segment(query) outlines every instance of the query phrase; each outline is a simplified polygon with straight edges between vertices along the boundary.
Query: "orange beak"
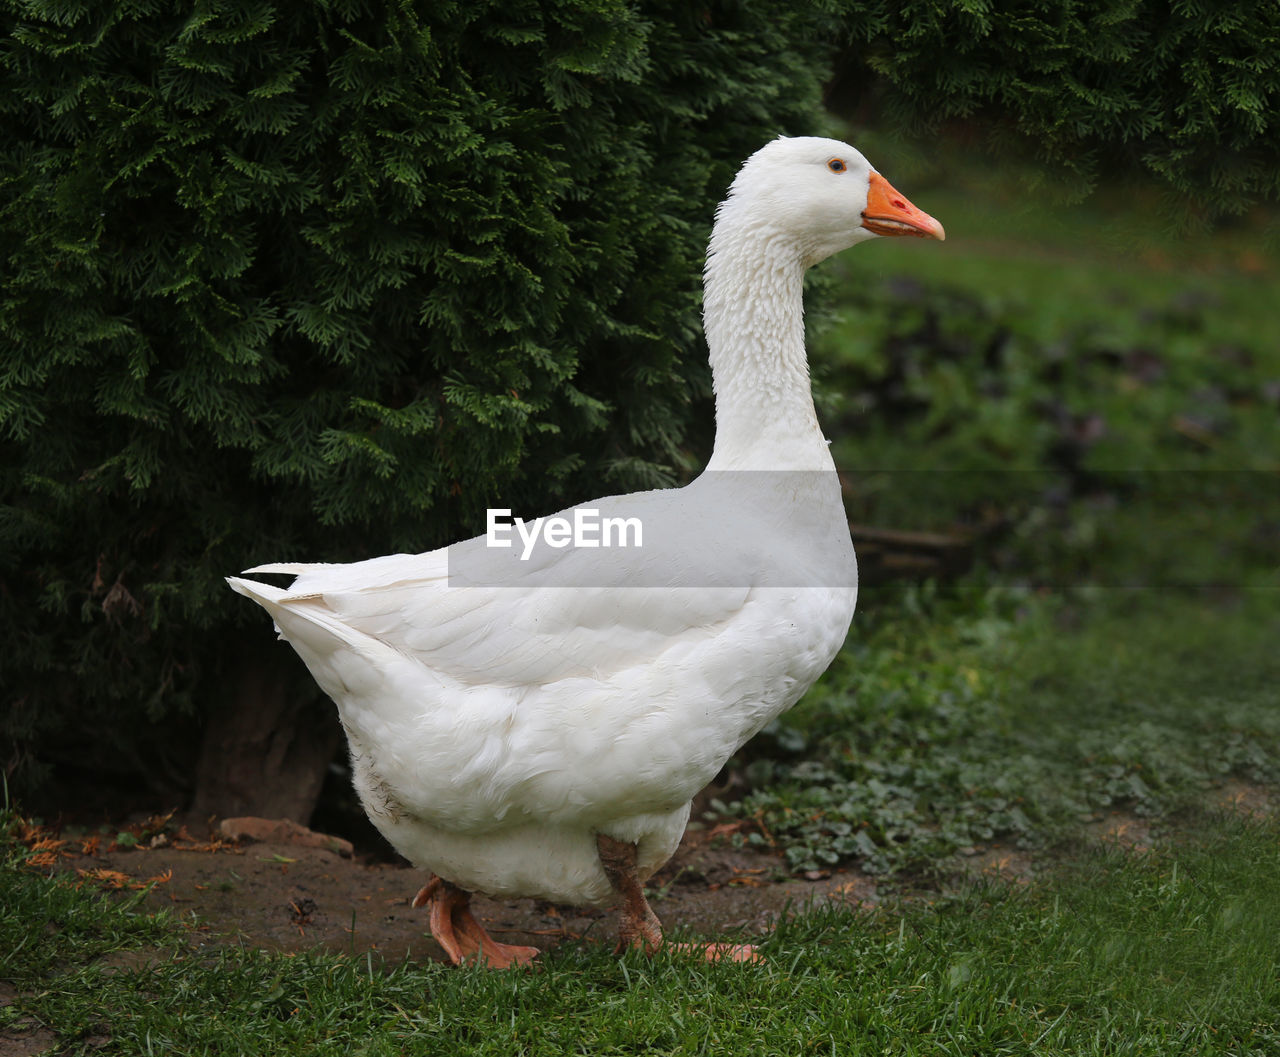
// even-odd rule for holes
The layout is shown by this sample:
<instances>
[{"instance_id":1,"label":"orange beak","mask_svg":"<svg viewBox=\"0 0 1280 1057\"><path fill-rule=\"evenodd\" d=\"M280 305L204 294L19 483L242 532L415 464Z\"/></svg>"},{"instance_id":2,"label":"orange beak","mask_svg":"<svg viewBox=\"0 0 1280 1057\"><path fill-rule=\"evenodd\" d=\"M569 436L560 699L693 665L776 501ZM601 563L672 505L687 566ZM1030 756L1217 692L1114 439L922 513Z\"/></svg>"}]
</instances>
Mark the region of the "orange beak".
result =
<instances>
[{"instance_id":1,"label":"orange beak","mask_svg":"<svg viewBox=\"0 0 1280 1057\"><path fill-rule=\"evenodd\" d=\"M931 238L941 241L945 240L945 232L942 225L934 218L915 207L878 173L872 172L870 176L867 205L862 215L862 226L875 234L885 236L909 236Z\"/></svg>"}]
</instances>

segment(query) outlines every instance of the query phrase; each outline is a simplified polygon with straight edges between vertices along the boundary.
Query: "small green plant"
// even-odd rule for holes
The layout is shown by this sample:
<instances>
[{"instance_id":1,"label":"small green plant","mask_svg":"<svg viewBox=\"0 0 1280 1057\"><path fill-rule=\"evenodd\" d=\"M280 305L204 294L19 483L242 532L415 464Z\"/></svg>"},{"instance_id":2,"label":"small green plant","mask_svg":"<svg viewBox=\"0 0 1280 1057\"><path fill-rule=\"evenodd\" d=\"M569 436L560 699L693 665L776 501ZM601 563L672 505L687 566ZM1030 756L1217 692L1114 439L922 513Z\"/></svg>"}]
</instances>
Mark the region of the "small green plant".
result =
<instances>
[{"instance_id":1,"label":"small green plant","mask_svg":"<svg viewBox=\"0 0 1280 1057\"><path fill-rule=\"evenodd\" d=\"M1137 815L1161 816L1199 799L1228 775L1261 782L1280 780L1280 662L1265 644L1277 620L1270 593L1258 592L1219 607L1197 594L1104 592L1093 598L1064 598L995 588L977 595L971 585L950 595L912 588L883 591L863 606L843 655L809 698L748 750L757 756L744 767L752 792L717 809L755 823L738 841L781 849L791 869L808 873L851 861L876 874L929 867L961 848L996 841L1023 848L1044 848L1080 822L1119 808Z\"/></svg>"}]
</instances>

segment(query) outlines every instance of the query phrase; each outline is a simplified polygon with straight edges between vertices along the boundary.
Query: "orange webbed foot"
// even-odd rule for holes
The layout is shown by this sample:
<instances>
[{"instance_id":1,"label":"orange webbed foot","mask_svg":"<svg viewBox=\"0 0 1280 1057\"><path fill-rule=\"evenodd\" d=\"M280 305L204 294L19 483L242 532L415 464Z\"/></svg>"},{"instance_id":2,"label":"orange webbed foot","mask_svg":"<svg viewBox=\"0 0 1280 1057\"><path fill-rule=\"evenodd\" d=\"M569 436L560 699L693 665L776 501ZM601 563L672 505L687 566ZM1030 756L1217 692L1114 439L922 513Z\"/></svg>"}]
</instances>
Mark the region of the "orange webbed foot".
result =
<instances>
[{"instance_id":1,"label":"orange webbed foot","mask_svg":"<svg viewBox=\"0 0 1280 1057\"><path fill-rule=\"evenodd\" d=\"M529 965L540 953L538 948L500 943L491 937L470 911L471 893L436 876L416 894L412 902L413 907L430 906L429 929L453 964L457 965L469 960L475 960L493 968L507 968Z\"/></svg>"}]
</instances>

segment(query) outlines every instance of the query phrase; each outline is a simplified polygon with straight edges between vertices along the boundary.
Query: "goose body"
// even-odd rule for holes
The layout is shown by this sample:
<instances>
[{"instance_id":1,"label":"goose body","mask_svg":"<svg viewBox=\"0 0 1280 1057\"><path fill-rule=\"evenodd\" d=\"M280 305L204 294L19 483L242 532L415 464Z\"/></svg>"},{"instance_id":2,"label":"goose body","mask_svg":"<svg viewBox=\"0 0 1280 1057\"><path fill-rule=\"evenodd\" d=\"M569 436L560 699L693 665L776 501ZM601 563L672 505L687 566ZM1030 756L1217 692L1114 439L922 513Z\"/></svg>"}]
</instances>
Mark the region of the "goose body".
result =
<instances>
[{"instance_id":1,"label":"goose body","mask_svg":"<svg viewBox=\"0 0 1280 1057\"><path fill-rule=\"evenodd\" d=\"M559 513L567 525L584 514L642 527L644 537L628 546L553 545L497 547L489 535L425 554L388 556L345 565L275 564L248 571L295 575L288 589L231 577L230 586L261 604L336 705L349 742L356 790L371 820L403 855L441 878L422 895L452 901L431 924L455 960L475 951L501 965L516 948L490 942L466 914L465 892L598 905L624 899L623 939L653 948L656 923L637 887L670 857L683 834L692 799L747 739L796 702L829 664L844 640L856 602L856 565L834 466L814 413L803 341L801 286L804 269L831 253L876 234L942 234L940 225L904 201L851 147L832 139L778 139L748 159L718 213L707 262L704 315L716 392L717 435L708 469L687 487L607 497Z\"/></svg>"}]
</instances>

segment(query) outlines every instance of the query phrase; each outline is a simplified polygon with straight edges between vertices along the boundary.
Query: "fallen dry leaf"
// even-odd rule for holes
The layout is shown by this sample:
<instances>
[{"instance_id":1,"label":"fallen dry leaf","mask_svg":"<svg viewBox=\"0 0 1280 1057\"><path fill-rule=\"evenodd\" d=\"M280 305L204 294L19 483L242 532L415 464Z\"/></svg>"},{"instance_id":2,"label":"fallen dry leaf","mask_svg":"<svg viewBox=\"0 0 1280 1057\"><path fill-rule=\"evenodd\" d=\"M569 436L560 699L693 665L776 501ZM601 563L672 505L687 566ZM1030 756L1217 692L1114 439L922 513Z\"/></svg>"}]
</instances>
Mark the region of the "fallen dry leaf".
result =
<instances>
[{"instance_id":1,"label":"fallen dry leaf","mask_svg":"<svg viewBox=\"0 0 1280 1057\"><path fill-rule=\"evenodd\" d=\"M114 889L122 889L132 884L132 878L123 872L99 868L94 868L87 870L76 869L77 875L86 881L97 884L103 887Z\"/></svg>"},{"instance_id":2,"label":"fallen dry leaf","mask_svg":"<svg viewBox=\"0 0 1280 1057\"><path fill-rule=\"evenodd\" d=\"M201 842L178 840L174 840L171 845L175 850L206 853L226 853L240 855L245 854L245 849L236 847L228 842L217 840Z\"/></svg>"},{"instance_id":3,"label":"fallen dry leaf","mask_svg":"<svg viewBox=\"0 0 1280 1057\"><path fill-rule=\"evenodd\" d=\"M859 880L854 880L833 887L828 894L828 898L840 900L853 900L860 903L864 901L869 886L867 882Z\"/></svg>"},{"instance_id":4,"label":"fallen dry leaf","mask_svg":"<svg viewBox=\"0 0 1280 1057\"><path fill-rule=\"evenodd\" d=\"M122 872L103 868L95 868L88 870L76 870L77 875L85 882L92 883L110 890L134 889L139 890L151 885L168 883L172 878L172 870L167 870L161 874L155 875L144 880L136 880L129 875Z\"/></svg>"},{"instance_id":5,"label":"fallen dry leaf","mask_svg":"<svg viewBox=\"0 0 1280 1057\"><path fill-rule=\"evenodd\" d=\"M30 845L31 850L38 852L53 852L58 850L68 843L66 840L49 837L43 837Z\"/></svg>"}]
</instances>

